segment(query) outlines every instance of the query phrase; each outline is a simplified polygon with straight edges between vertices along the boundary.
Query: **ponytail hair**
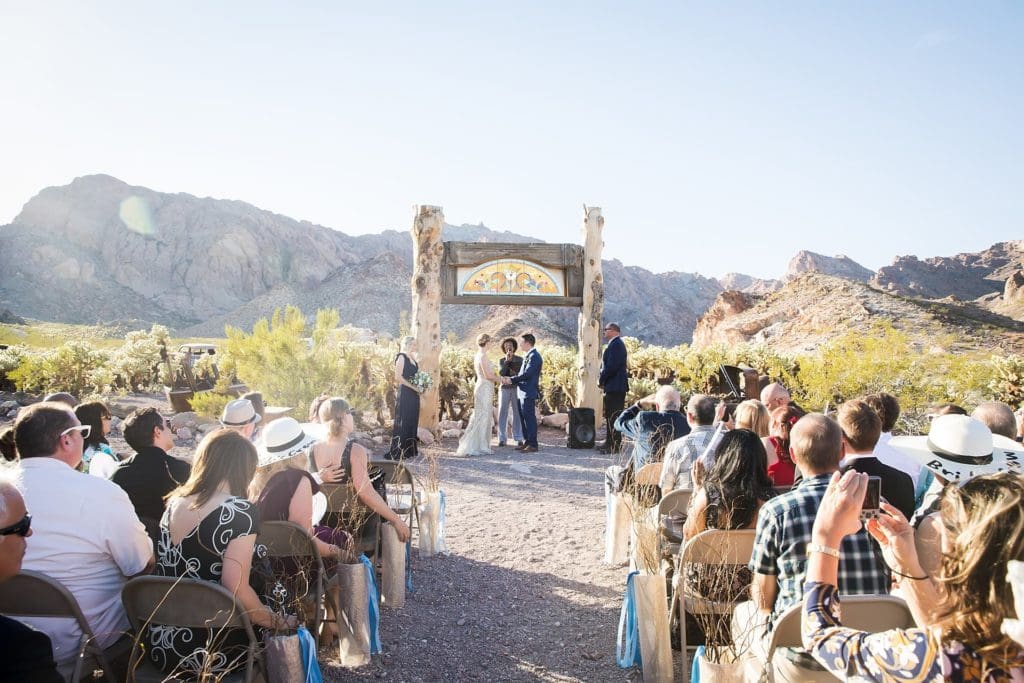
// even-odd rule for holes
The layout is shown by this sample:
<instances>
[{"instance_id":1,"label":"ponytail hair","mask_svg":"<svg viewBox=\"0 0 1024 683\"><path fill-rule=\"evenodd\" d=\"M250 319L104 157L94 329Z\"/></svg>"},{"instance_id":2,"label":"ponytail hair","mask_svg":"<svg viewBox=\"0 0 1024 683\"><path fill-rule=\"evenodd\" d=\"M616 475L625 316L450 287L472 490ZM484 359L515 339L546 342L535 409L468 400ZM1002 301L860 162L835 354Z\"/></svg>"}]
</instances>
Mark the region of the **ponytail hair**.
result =
<instances>
[{"instance_id":1,"label":"ponytail hair","mask_svg":"<svg viewBox=\"0 0 1024 683\"><path fill-rule=\"evenodd\" d=\"M321 423L327 426L329 436L333 438L339 437L344 429L344 420L345 416L351 413L351 408L345 399L338 397L332 397L322 402L320 406L318 415Z\"/></svg>"}]
</instances>

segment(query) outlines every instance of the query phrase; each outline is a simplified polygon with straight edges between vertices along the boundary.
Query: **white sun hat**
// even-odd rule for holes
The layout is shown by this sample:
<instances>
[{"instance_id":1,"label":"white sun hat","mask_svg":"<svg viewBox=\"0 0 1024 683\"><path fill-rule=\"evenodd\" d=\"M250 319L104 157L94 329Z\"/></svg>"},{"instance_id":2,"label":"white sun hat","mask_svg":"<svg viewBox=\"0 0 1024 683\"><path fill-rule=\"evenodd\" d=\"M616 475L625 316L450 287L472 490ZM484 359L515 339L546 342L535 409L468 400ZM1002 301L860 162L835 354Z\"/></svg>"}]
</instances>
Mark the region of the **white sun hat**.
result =
<instances>
[{"instance_id":1,"label":"white sun hat","mask_svg":"<svg viewBox=\"0 0 1024 683\"><path fill-rule=\"evenodd\" d=\"M229 402L224 407L220 420L221 424L226 427L240 427L252 423L256 423L260 422L261 418L256 412L252 403L249 399L237 399Z\"/></svg>"},{"instance_id":2,"label":"white sun hat","mask_svg":"<svg viewBox=\"0 0 1024 683\"><path fill-rule=\"evenodd\" d=\"M301 426L294 418L284 417L273 421L264 428L261 440L257 447L259 454L259 466L263 467L289 458L301 452L317 441L315 437L306 433Z\"/></svg>"},{"instance_id":3,"label":"white sun hat","mask_svg":"<svg viewBox=\"0 0 1024 683\"><path fill-rule=\"evenodd\" d=\"M965 415L947 414L935 418L932 422L928 436L907 436L893 437L889 442L889 446L906 455L944 480L963 483L977 476L1007 471L1020 472L1024 461L1024 450L1021 445L1003 436L993 435L989 428L979 420Z\"/></svg>"}]
</instances>

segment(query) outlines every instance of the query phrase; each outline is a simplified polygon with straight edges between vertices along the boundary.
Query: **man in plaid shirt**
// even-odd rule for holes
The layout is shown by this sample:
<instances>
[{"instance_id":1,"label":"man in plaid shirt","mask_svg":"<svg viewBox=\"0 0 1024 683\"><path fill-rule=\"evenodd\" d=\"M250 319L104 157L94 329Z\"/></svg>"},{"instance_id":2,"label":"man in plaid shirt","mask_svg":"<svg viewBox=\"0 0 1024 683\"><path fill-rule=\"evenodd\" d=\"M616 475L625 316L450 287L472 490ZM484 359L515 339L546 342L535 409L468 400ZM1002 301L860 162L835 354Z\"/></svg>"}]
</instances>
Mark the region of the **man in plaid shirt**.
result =
<instances>
[{"instance_id":1,"label":"man in plaid shirt","mask_svg":"<svg viewBox=\"0 0 1024 683\"><path fill-rule=\"evenodd\" d=\"M752 587L753 606L760 614L762 624L767 620L768 630L783 611L802 600L807 562L807 545L810 541L814 519L833 472L837 471L844 454L841 429L836 422L820 414L809 414L795 423L791 435L792 457L804 476L794 489L770 500L759 510L754 548L749 567L754 575ZM839 587L843 595L868 594L888 594L890 583L885 567L878 558L866 530L845 537L840 548ZM754 644L754 651L763 654L765 649Z\"/></svg>"},{"instance_id":2,"label":"man in plaid shirt","mask_svg":"<svg viewBox=\"0 0 1024 683\"><path fill-rule=\"evenodd\" d=\"M686 410L686 418L691 430L689 434L669 442L665 448L664 461L659 484L663 495L675 489L696 489L697 485L694 469L699 457L704 453L714 434L715 403L708 395L696 394L689 399Z\"/></svg>"}]
</instances>

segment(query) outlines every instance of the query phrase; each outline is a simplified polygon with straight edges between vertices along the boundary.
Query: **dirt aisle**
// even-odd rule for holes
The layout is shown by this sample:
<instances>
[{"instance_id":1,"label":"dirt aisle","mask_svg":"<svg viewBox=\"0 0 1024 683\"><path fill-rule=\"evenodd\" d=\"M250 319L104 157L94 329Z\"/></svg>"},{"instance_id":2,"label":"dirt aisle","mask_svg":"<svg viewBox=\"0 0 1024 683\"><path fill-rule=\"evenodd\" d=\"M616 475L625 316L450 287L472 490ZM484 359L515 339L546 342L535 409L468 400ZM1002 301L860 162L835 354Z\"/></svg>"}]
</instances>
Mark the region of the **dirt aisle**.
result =
<instances>
[{"instance_id":1,"label":"dirt aisle","mask_svg":"<svg viewBox=\"0 0 1024 683\"><path fill-rule=\"evenodd\" d=\"M398 681L623 681L639 677L614 665L614 646L626 569L602 567L604 514L603 471L610 459L591 450L568 450L563 433L552 431L540 434L541 452L524 456L511 449L497 449L492 457L454 458L454 443L445 443L441 453L442 486L446 492L448 556L419 559L414 555L414 590L401 611L383 610L381 629L384 655L360 671L345 671L320 654L328 681L379 679ZM528 466L529 472L513 470L511 464Z\"/></svg>"}]
</instances>

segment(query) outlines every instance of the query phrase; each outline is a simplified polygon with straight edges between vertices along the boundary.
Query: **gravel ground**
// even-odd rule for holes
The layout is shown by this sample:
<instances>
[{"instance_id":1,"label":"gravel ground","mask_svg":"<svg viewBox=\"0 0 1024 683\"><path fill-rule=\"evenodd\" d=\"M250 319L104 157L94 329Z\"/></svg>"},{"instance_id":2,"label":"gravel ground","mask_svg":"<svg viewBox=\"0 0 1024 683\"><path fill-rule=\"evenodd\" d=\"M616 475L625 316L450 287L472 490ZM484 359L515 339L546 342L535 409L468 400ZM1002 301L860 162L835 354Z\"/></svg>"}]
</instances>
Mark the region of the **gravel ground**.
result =
<instances>
[{"instance_id":1,"label":"gravel ground","mask_svg":"<svg viewBox=\"0 0 1024 683\"><path fill-rule=\"evenodd\" d=\"M611 460L591 450L566 449L564 432L542 429L540 453L520 454L512 448L496 449L493 456L462 458L454 456L456 441L448 440L435 449L440 459L442 488L446 491L446 540L450 555L420 559L413 553L414 590L400 611L383 610L380 632L385 653L360 670L345 670L333 663L328 651L320 652L326 678L333 681L378 679L398 681L619 681L640 679L638 671L619 669L614 662L615 639L627 569L602 566L604 517L603 470ZM525 465L530 472L512 470L512 464Z\"/></svg>"}]
</instances>

